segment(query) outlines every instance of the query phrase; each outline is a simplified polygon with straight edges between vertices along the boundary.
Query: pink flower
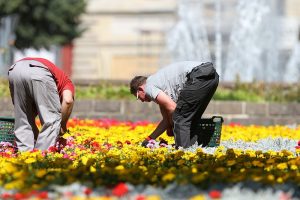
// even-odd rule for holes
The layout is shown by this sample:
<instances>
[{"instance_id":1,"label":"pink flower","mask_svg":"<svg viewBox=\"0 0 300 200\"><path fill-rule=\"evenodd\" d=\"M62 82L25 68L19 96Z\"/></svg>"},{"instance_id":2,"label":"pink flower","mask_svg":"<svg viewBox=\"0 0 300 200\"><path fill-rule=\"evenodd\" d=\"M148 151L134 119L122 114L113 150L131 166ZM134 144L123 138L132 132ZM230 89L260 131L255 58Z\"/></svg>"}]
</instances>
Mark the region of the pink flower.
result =
<instances>
[{"instance_id":1,"label":"pink flower","mask_svg":"<svg viewBox=\"0 0 300 200\"><path fill-rule=\"evenodd\" d=\"M134 199L137 200L146 200L146 197L143 195L139 195Z\"/></svg>"},{"instance_id":2,"label":"pink flower","mask_svg":"<svg viewBox=\"0 0 300 200\"><path fill-rule=\"evenodd\" d=\"M64 154L63 157L63 158L70 159L69 155L68 154Z\"/></svg>"},{"instance_id":3,"label":"pink flower","mask_svg":"<svg viewBox=\"0 0 300 200\"><path fill-rule=\"evenodd\" d=\"M155 147L153 143L149 143L148 142L147 147L152 149L153 148Z\"/></svg>"},{"instance_id":4,"label":"pink flower","mask_svg":"<svg viewBox=\"0 0 300 200\"><path fill-rule=\"evenodd\" d=\"M280 194L279 200L291 200L291 196L287 193L283 192Z\"/></svg>"}]
</instances>

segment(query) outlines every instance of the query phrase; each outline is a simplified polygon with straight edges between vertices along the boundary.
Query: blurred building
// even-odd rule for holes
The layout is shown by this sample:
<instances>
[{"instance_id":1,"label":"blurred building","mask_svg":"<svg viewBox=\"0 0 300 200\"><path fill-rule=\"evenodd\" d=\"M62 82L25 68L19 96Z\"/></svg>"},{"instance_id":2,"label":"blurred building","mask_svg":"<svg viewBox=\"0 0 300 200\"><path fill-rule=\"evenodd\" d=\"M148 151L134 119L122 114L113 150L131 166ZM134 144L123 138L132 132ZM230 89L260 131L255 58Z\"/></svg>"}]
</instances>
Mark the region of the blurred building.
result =
<instances>
[{"instance_id":1,"label":"blurred building","mask_svg":"<svg viewBox=\"0 0 300 200\"><path fill-rule=\"evenodd\" d=\"M14 57L14 61L24 56L42 56L51 60L64 69L68 74L72 74L72 78L78 80L128 80L137 75L147 75L151 74L172 61L170 53L167 47L167 39L169 36L170 30L174 29L180 20L179 5L184 2L195 4L201 4L201 19L194 19L195 24L202 20L204 23L203 27L207 40L210 58L216 63L217 67L224 67L225 54L228 53L228 45L233 26L237 16L237 2L246 0L200 0L129 0L125 1L119 0L87 0L87 8L86 12L82 17L82 27L86 29L82 36L74 41L73 45L64 47L59 50L55 48L49 52L42 50L39 53L32 50L21 52L15 52ZM279 47L282 54L280 58L280 65L284 66L295 48L298 38L300 22L300 0L260 0L271 4L271 9L275 10L278 18L277 22L280 27L280 36ZM2 32L6 29L0 27L0 70L4 71L2 64L8 60L7 41L9 41L10 32ZM190 13L186 12L187 18Z\"/></svg>"},{"instance_id":2,"label":"blurred building","mask_svg":"<svg viewBox=\"0 0 300 200\"><path fill-rule=\"evenodd\" d=\"M83 35L74 42L72 71L74 79L102 79L127 80L137 74L146 75L151 74L157 70L161 66L170 62L170 58L166 48L166 36L169 30L174 27L178 19L178 0L132 0L128 1L114 0L88 0L87 13L82 17L83 25L86 29ZM212 55L212 59L215 59L216 4L218 1L222 2L220 27L222 35L223 52L226 51L226 46L229 40L230 33L235 16L235 12L237 0L229 0L225 2L220 0L204 0L203 3L203 15L208 38L210 51ZM282 33L283 37L280 48L285 50L287 55L292 51L293 46L297 39L297 34L300 16L299 10L300 6L300 1L296 0L275 0L269 2L276 2L276 6L272 9L277 9L282 27Z\"/></svg>"},{"instance_id":3,"label":"blurred building","mask_svg":"<svg viewBox=\"0 0 300 200\"><path fill-rule=\"evenodd\" d=\"M78 39L74 42L73 57L73 66L72 70L74 79L104 79L127 80L134 75L139 74L150 74L157 70L160 62L162 62L165 43L165 32L173 26L176 19L176 0L132 0L128 1L114 0L88 0L87 14L82 17L83 25L86 29L82 37Z\"/></svg>"}]
</instances>

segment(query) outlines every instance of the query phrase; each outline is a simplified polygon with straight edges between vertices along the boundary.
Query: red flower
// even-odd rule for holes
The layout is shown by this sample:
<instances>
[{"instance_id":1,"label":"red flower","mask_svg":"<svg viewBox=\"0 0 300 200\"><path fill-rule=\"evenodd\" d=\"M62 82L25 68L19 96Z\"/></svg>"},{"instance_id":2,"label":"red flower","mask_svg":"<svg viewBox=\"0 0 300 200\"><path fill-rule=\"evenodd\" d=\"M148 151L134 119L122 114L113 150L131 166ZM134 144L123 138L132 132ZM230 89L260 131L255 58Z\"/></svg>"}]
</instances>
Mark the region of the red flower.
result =
<instances>
[{"instance_id":1,"label":"red flower","mask_svg":"<svg viewBox=\"0 0 300 200\"><path fill-rule=\"evenodd\" d=\"M38 191L34 190L30 191L27 195L32 196L34 196L38 194Z\"/></svg>"},{"instance_id":2,"label":"red flower","mask_svg":"<svg viewBox=\"0 0 300 200\"><path fill-rule=\"evenodd\" d=\"M300 146L300 139L298 142L298 146Z\"/></svg>"},{"instance_id":3,"label":"red flower","mask_svg":"<svg viewBox=\"0 0 300 200\"><path fill-rule=\"evenodd\" d=\"M221 198L222 195L220 191L218 190L212 190L209 192L209 196L213 199L216 199Z\"/></svg>"},{"instance_id":4,"label":"red flower","mask_svg":"<svg viewBox=\"0 0 300 200\"><path fill-rule=\"evenodd\" d=\"M87 187L84 191L84 193L87 197L88 196L92 193L92 189L88 188Z\"/></svg>"},{"instance_id":5,"label":"red flower","mask_svg":"<svg viewBox=\"0 0 300 200\"><path fill-rule=\"evenodd\" d=\"M44 192L41 192L38 194L38 198L43 199L48 199L48 192L46 191L42 191Z\"/></svg>"},{"instance_id":6,"label":"red flower","mask_svg":"<svg viewBox=\"0 0 300 200\"><path fill-rule=\"evenodd\" d=\"M31 153L36 152L39 150L35 148L30 151Z\"/></svg>"},{"instance_id":7,"label":"red flower","mask_svg":"<svg viewBox=\"0 0 300 200\"><path fill-rule=\"evenodd\" d=\"M132 143L128 140L127 140L124 142L128 145L130 145Z\"/></svg>"},{"instance_id":8,"label":"red flower","mask_svg":"<svg viewBox=\"0 0 300 200\"><path fill-rule=\"evenodd\" d=\"M58 149L54 146L50 146L48 149L49 152L58 152Z\"/></svg>"},{"instance_id":9,"label":"red flower","mask_svg":"<svg viewBox=\"0 0 300 200\"><path fill-rule=\"evenodd\" d=\"M92 144L91 145L94 150L101 150L101 146L98 142L94 141L90 143Z\"/></svg>"},{"instance_id":10,"label":"red flower","mask_svg":"<svg viewBox=\"0 0 300 200\"><path fill-rule=\"evenodd\" d=\"M5 152L0 152L0 156L3 157L10 158L11 156L11 155Z\"/></svg>"},{"instance_id":11,"label":"red flower","mask_svg":"<svg viewBox=\"0 0 300 200\"><path fill-rule=\"evenodd\" d=\"M135 199L136 200L146 200L146 197L142 195L138 195Z\"/></svg>"},{"instance_id":12,"label":"red flower","mask_svg":"<svg viewBox=\"0 0 300 200\"><path fill-rule=\"evenodd\" d=\"M20 193L16 193L15 192L14 197L13 199L18 200L25 199L26 197L24 194Z\"/></svg>"},{"instance_id":13,"label":"red flower","mask_svg":"<svg viewBox=\"0 0 300 200\"><path fill-rule=\"evenodd\" d=\"M230 125L228 126L232 127L241 126L241 124L239 123L232 122L228 124Z\"/></svg>"},{"instance_id":14,"label":"red flower","mask_svg":"<svg viewBox=\"0 0 300 200\"><path fill-rule=\"evenodd\" d=\"M124 196L127 192L128 194L128 189L127 185L123 183L120 183L114 187L112 191L112 194L119 197Z\"/></svg>"},{"instance_id":15,"label":"red flower","mask_svg":"<svg viewBox=\"0 0 300 200\"><path fill-rule=\"evenodd\" d=\"M4 193L0 196L1 198L2 199L10 199L12 195L8 193Z\"/></svg>"},{"instance_id":16,"label":"red flower","mask_svg":"<svg viewBox=\"0 0 300 200\"><path fill-rule=\"evenodd\" d=\"M296 149L300 149L300 146L295 146Z\"/></svg>"}]
</instances>

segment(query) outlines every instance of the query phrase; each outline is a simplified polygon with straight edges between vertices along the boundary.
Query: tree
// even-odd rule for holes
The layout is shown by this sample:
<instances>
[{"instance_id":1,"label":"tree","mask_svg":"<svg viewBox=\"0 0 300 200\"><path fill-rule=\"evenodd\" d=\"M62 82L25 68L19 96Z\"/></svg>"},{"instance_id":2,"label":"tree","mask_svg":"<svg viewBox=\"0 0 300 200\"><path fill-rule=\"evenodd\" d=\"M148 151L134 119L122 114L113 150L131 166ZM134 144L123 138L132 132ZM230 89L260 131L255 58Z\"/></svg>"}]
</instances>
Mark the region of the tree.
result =
<instances>
[{"instance_id":1,"label":"tree","mask_svg":"<svg viewBox=\"0 0 300 200\"><path fill-rule=\"evenodd\" d=\"M7 16L13 15L17 17L17 23L15 29L15 42L14 44L17 49L23 49L31 47L38 49L43 48L48 48L52 45L64 45L72 42L72 40L80 36L83 30L80 26L80 15L84 13L86 5L86 0L0 0L0 19Z\"/></svg>"}]
</instances>

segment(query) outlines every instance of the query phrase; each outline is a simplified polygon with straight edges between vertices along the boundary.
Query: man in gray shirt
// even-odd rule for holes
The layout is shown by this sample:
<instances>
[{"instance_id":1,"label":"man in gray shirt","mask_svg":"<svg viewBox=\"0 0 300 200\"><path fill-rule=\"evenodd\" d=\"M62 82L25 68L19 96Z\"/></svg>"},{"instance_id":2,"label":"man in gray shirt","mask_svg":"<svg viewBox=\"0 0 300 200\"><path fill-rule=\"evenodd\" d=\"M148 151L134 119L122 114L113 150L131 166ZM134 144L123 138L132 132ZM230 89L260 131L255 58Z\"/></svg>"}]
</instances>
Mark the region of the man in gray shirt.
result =
<instances>
[{"instance_id":1,"label":"man in gray shirt","mask_svg":"<svg viewBox=\"0 0 300 200\"><path fill-rule=\"evenodd\" d=\"M155 139L167 130L168 136L171 129L173 131L175 139L175 144L178 148L180 146L186 148L194 144L198 138L197 134L193 132L193 128L199 121L216 90L219 82L219 77L212 63L204 63L193 61L184 61L168 65L149 77L137 76L132 79L130 83L130 92L143 102L148 102L153 101L159 105L163 118L151 135L143 141L142 145L145 147L150 139Z\"/></svg>"}]
</instances>

